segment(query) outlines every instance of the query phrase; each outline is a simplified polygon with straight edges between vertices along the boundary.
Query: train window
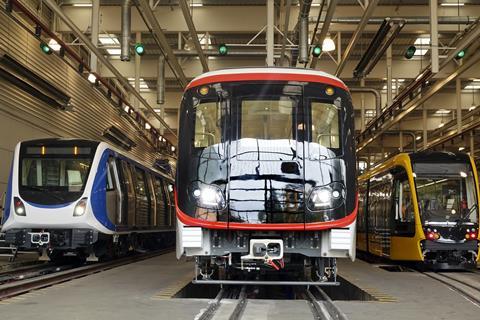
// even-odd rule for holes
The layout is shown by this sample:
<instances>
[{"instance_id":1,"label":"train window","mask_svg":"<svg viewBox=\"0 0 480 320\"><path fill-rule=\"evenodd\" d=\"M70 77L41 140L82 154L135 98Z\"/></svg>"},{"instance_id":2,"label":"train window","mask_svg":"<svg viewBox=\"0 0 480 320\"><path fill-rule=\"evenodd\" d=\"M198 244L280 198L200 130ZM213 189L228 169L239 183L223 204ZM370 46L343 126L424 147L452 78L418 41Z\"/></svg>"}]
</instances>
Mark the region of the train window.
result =
<instances>
[{"instance_id":1,"label":"train window","mask_svg":"<svg viewBox=\"0 0 480 320\"><path fill-rule=\"evenodd\" d=\"M410 186L408 179L403 181L397 181L395 203L396 210L395 211L395 220L401 222L414 222L414 213L412 200Z\"/></svg>"},{"instance_id":2,"label":"train window","mask_svg":"<svg viewBox=\"0 0 480 320\"><path fill-rule=\"evenodd\" d=\"M127 163L123 159L121 162L122 169L123 183L125 186L128 194L133 195L134 191L133 185L132 185L131 181L133 181L132 178L130 169Z\"/></svg>"},{"instance_id":3,"label":"train window","mask_svg":"<svg viewBox=\"0 0 480 320\"><path fill-rule=\"evenodd\" d=\"M339 109L338 107L331 103L327 103L318 101L310 101L310 115L311 123L309 145L309 156L311 160L322 159L326 159L334 157L339 154L341 142L340 141L340 132Z\"/></svg>"},{"instance_id":4,"label":"train window","mask_svg":"<svg viewBox=\"0 0 480 320\"><path fill-rule=\"evenodd\" d=\"M240 139L247 138L265 140L293 139L294 135L293 130L293 122L294 102L290 99L262 100L244 99L241 103L241 126Z\"/></svg>"},{"instance_id":5,"label":"train window","mask_svg":"<svg viewBox=\"0 0 480 320\"><path fill-rule=\"evenodd\" d=\"M114 175L115 177L113 165L114 166L115 165L115 161L113 157L111 157L108 159L107 168L107 182L106 180L107 186L107 191L111 191L115 189L114 180Z\"/></svg>"},{"instance_id":6,"label":"train window","mask_svg":"<svg viewBox=\"0 0 480 320\"><path fill-rule=\"evenodd\" d=\"M222 111L217 101L202 101L196 106L195 117L195 135L194 144L195 148L203 148L217 144L221 143L221 132L222 134L221 125L221 113Z\"/></svg>"},{"instance_id":7,"label":"train window","mask_svg":"<svg viewBox=\"0 0 480 320\"><path fill-rule=\"evenodd\" d=\"M145 197L147 196L147 192L145 180L145 174L143 170L136 168L135 169L136 188L136 192L137 196Z\"/></svg>"}]
</instances>

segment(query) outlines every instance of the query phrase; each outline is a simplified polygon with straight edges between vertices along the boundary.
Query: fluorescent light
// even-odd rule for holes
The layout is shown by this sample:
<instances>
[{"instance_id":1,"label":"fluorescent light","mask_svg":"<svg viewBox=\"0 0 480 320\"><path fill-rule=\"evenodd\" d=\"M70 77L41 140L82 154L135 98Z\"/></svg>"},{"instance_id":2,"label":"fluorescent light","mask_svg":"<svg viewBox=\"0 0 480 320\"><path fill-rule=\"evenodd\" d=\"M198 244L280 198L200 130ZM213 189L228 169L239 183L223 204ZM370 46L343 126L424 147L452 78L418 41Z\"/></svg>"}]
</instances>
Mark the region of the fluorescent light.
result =
<instances>
[{"instance_id":1,"label":"fluorescent light","mask_svg":"<svg viewBox=\"0 0 480 320\"><path fill-rule=\"evenodd\" d=\"M419 46L423 46L421 47L416 49L414 56L421 56L425 55L428 51L429 49L424 47L430 45L430 36L425 35L419 37L415 40L414 45Z\"/></svg>"},{"instance_id":2,"label":"fluorescent light","mask_svg":"<svg viewBox=\"0 0 480 320\"><path fill-rule=\"evenodd\" d=\"M88 76L88 78L87 78L89 82L94 83L95 83L97 79L95 75L92 73L91 72Z\"/></svg>"},{"instance_id":3,"label":"fluorescent light","mask_svg":"<svg viewBox=\"0 0 480 320\"><path fill-rule=\"evenodd\" d=\"M462 151L465 150L465 147L462 146L458 148L458 151Z\"/></svg>"},{"instance_id":4,"label":"fluorescent light","mask_svg":"<svg viewBox=\"0 0 480 320\"><path fill-rule=\"evenodd\" d=\"M441 122L438 127L438 128L442 128L445 124L446 123Z\"/></svg>"},{"instance_id":5,"label":"fluorescent light","mask_svg":"<svg viewBox=\"0 0 480 320\"><path fill-rule=\"evenodd\" d=\"M109 34L102 34L100 35L99 36L99 42L103 45L119 45L120 43L118 39L115 35Z\"/></svg>"},{"instance_id":6,"label":"fluorescent light","mask_svg":"<svg viewBox=\"0 0 480 320\"><path fill-rule=\"evenodd\" d=\"M416 139L417 141L422 139L422 136L417 136Z\"/></svg>"},{"instance_id":7,"label":"fluorescent light","mask_svg":"<svg viewBox=\"0 0 480 320\"><path fill-rule=\"evenodd\" d=\"M72 5L72 6L77 7L92 7L92 4L90 3L75 3L73 4Z\"/></svg>"},{"instance_id":8,"label":"fluorescent light","mask_svg":"<svg viewBox=\"0 0 480 320\"><path fill-rule=\"evenodd\" d=\"M464 3L456 2L458 3L450 2L445 2L447 3L442 3L439 5L447 7L454 7L463 6L466 4Z\"/></svg>"},{"instance_id":9,"label":"fluorescent light","mask_svg":"<svg viewBox=\"0 0 480 320\"><path fill-rule=\"evenodd\" d=\"M117 48L119 49L114 48L116 49L106 49L109 55L120 55L121 53L121 49Z\"/></svg>"},{"instance_id":10,"label":"fluorescent light","mask_svg":"<svg viewBox=\"0 0 480 320\"><path fill-rule=\"evenodd\" d=\"M147 122L146 124L145 122L145 128L146 130L150 130L151 129L151 125Z\"/></svg>"},{"instance_id":11,"label":"fluorescent light","mask_svg":"<svg viewBox=\"0 0 480 320\"><path fill-rule=\"evenodd\" d=\"M451 110L441 109L438 110L434 113L437 114L443 114L441 115L446 114L450 114L451 112Z\"/></svg>"},{"instance_id":12,"label":"fluorescent light","mask_svg":"<svg viewBox=\"0 0 480 320\"><path fill-rule=\"evenodd\" d=\"M473 105L468 109L468 111L472 111L476 109L476 107L477 106Z\"/></svg>"},{"instance_id":13,"label":"fluorescent light","mask_svg":"<svg viewBox=\"0 0 480 320\"><path fill-rule=\"evenodd\" d=\"M189 6L194 7L201 7L204 5L201 3L193 3Z\"/></svg>"},{"instance_id":14,"label":"fluorescent light","mask_svg":"<svg viewBox=\"0 0 480 320\"><path fill-rule=\"evenodd\" d=\"M59 45L58 42L54 39L50 39L48 43L48 45L52 50L56 51L60 51L61 47L60 43Z\"/></svg>"}]
</instances>

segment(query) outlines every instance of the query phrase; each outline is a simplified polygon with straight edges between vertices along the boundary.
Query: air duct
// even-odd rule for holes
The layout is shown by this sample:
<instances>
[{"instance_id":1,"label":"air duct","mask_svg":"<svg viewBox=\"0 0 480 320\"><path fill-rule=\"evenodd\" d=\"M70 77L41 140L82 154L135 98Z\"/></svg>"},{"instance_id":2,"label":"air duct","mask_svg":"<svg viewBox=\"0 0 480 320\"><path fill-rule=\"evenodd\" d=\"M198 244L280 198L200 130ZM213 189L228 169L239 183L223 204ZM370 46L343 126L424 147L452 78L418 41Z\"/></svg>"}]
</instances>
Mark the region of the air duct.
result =
<instances>
[{"instance_id":1,"label":"air duct","mask_svg":"<svg viewBox=\"0 0 480 320\"><path fill-rule=\"evenodd\" d=\"M158 65L157 86L157 104L164 104L165 100L165 57L161 54L158 59Z\"/></svg>"},{"instance_id":2,"label":"air duct","mask_svg":"<svg viewBox=\"0 0 480 320\"><path fill-rule=\"evenodd\" d=\"M309 53L308 32L309 14L311 6L311 0L305 0L302 4L299 15L299 27L298 31L299 35L298 37L299 41L298 48L299 48L299 52L298 63L308 63Z\"/></svg>"},{"instance_id":3,"label":"air duct","mask_svg":"<svg viewBox=\"0 0 480 320\"><path fill-rule=\"evenodd\" d=\"M122 61L130 61L130 46L131 24L131 0L124 0L121 6L121 53L120 57Z\"/></svg>"},{"instance_id":4,"label":"air duct","mask_svg":"<svg viewBox=\"0 0 480 320\"><path fill-rule=\"evenodd\" d=\"M380 115L381 113L381 95L379 91L375 89L366 87L349 87L349 91L353 93L370 93L374 95L375 96L375 100L376 116Z\"/></svg>"}]
</instances>

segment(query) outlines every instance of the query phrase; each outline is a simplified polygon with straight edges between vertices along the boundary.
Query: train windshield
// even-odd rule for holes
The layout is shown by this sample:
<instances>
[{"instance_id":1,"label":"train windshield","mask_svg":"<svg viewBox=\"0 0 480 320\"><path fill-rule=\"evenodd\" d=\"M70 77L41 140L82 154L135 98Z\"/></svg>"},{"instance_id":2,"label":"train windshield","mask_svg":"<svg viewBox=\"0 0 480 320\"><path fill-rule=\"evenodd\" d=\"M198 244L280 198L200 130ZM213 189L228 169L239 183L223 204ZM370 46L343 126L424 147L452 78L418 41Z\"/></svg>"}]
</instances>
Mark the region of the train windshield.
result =
<instances>
[{"instance_id":1,"label":"train windshield","mask_svg":"<svg viewBox=\"0 0 480 320\"><path fill-rule=\"evenodd\" d=\"M20 163L20 181L19 185L21 197L28 201L34 203L46 205L51 205L67 203L77 200L83 193L93 159L91 147L75 147L77 146L65 147L34 146L22 148Z\"/></svg>"},{"instance_id":2,"label":"train windshield","mask_svg":"<svg viewBox=\"0 0 480 320\"><path fill-rule=\"evenodd\" d=\"M429 170L447 169L442 176L429 173L422 173L416 172L416 178L417 194L420 213L425 224L448 223L478 223L478 216L477 197L474 177L472 172L466 164L451 164L451 168L443 164L439 164L437 169L431 169L438 165L436 163L433 167L431 163Z\"/></svg>"}]
</instances>

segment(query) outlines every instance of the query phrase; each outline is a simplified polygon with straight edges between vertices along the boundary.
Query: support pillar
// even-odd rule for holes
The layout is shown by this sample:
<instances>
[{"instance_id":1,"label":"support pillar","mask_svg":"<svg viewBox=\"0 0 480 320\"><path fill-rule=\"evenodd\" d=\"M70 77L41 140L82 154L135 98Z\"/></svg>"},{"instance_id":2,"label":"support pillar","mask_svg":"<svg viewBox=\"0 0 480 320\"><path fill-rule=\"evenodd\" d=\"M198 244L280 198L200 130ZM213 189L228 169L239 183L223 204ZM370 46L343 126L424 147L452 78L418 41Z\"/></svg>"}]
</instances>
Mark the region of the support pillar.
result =
<instances>
[{"instance_id":1,"label":"support pillar","mask_svg":"<svg viewBox=\"0 0 480 320\"><path fill-rule=\"evenodd\" d=\"M387 48L386 55L387 75L387 106L391 106L393 99L392 84L393 86L392 75L392 47L391 45Z\"/></svg>"},{"instance_id":2,"label":"support pillar","mask_svg":"<svg viewBox=\"0 0 480 320\"><path fill-rule=\"evenodd\" d=\"M267 18L266 39L266 43L267 55L266 62L267 66L274 66L274 0L267 0Z\"/></svg>"},{"instance_id":3,"label":"support pillar","mask_svg":"<svg viewBox=\"0 0 480 320\"><path fill-rule=\"evenodd\" d=\"M135 78L134 82L135 90L140 93L140 73L141 59L140 55L136 54L135 55ZM136 43L141 43L141 32L136 32ZM139 100L135 98L135 102L134 104L136 109L140 108L139 107Z\"/></svg>"},{"instance_id":4,"label":"support pillar","mask_svg":"<svg viewBox=\"0 0 480 320\"><path fill-rule=\"evenodd\" d=\"M91 28L91 41L96 47L98 46L99 36L99 16L100 0L92 0L92 5ZM98 61L96 56L92 51L90 54L90 68L93 72L97 72L98 70Z\"/></svg>"}]
</instances>

